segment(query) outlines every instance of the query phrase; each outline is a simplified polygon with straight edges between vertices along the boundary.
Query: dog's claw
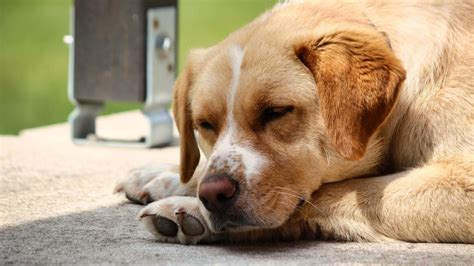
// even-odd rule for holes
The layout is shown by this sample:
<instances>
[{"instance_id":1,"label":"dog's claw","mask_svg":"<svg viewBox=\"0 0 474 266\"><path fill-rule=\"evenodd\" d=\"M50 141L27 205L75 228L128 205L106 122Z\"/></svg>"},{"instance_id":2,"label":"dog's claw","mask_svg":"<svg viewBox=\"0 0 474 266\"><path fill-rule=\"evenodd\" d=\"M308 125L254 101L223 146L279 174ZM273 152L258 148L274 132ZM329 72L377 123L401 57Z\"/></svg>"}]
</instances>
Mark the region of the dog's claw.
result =
<instances>
[{"instance_id":1,"label":"dog's claw","mask_svg":"<svg viewBox=\"0 0 474 266\"><path fill-rule=\"evenodd\" d=\"M144 205L149 203L153 201L150 197L150 194L146 191L141 191L143 192L138 193L138 197L139 201L141 201Z\"/></svg>"},{"instance_id":2,"label":"dog's claw","mask_svg":"<svg viewBox=\"0 0 474 266\"><path fill-rule=\"evenodd\" d=\"M116 194L124 191L122 190L124 189L122 185L120 184L118 184L118 186L117 184L113 190L113 194Z\"/></svg>"}]
</instances>

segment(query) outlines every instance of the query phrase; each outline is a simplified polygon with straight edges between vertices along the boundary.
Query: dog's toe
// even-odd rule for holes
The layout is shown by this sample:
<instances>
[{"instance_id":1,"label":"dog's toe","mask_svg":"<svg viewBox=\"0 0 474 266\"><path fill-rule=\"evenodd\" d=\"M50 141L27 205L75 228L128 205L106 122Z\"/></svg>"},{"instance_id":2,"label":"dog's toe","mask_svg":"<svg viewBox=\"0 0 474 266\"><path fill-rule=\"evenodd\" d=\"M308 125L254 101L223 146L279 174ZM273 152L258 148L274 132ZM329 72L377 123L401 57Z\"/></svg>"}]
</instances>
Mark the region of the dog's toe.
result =
<instances>
[{"instance_id":1,"label":"dog's toe","mask_svg":"<svg viewBox=\"0 0 474 266\"><path fill-rule=\"evenodd\" d=\"M155 228L158 232L160 234L167 237L173 237L177 236L178 232L178 225L174 222L171 220L164 217L158 216L156 216L152 218L153 224Z\"/></svg>"},{"instance_id":2,"label":"dog's toe","mask_svg":"<svg viewBox=\"0 0 474 266\"><path fill-rule=\"evenodd\" d=\"M138 168L132 170L123 178L118 181L114 189L114 193L124 193L127 199L133 202L140 204L146 204L153 201L161 198L162 197L155 198L152 194L150 189L146 189L147 185L156 179L160 179L164 173L169 173L166 175L170 175L170 171L176 166L170 165L146 165L146 166ZM177 179L179 181L179 175Z\"/></svg>"},{"instance_id":3,"label":"dog's toe","mask_svg":"<svg viewBox=\"0 0 474 266\"><path fill-rule=\"evenodd\" d=\"M204 227L200 221L196 218L190 215L186 214L185 214L181 224L181 226L183 233L187 235L194 236L202 235L205 231Z\"/></svg>"},{"instance_id":4,"label":"dog's toe","mask_svg":"<svg viewBox=\"0 0 474 266\"><path fill-rule=\"evenodd\" d=\"M147 193L150 199L153 199L149 202L162 199L167 197L174 196L183 196L189 194L189 192L185 184L182 184L180 180L179 174L174 172L169 171L165 171L156 178L147 183L143 188L142 193Z\"/></svg>"},{"instance_id":5,"label":"dog's toe","mask_svg":"<svg viewBox=\"0 0 474 266\"><path fill-rule=\"evenodd\" d=\"M185 244L196 244L199 242L210 241L211 237L211 233L199 209L199 199L192 197L172 196L150 204L143 209L139 214L139 218L144 224L147 229L161 242L173 242Z\"/></svg>"}]
</instances>

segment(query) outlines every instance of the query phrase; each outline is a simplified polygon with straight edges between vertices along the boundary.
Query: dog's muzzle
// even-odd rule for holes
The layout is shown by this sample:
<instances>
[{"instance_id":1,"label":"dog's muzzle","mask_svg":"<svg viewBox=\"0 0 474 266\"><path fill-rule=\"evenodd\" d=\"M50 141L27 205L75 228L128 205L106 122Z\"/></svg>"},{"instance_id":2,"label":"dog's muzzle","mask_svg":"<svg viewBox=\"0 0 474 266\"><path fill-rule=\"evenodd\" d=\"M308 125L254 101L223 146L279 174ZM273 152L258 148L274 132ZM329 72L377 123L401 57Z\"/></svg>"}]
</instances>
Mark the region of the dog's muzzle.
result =
<instances>
[{"instance_id":1,"label":"dog's muzzle","mask_svg":"<svg viewBox=\"0 0 474 266\"><path fill-rule=\"evenodd\" d=\"M199 187L198 196L204 206L209 212L209 219L212 224L210 226L216 231L224 231L230 229L249 225L249 222L245 218L246 216L238 206L238 202L240 191L239 183L228 174L218 173L219 174L214 174L204 177Z\"/></svg>"}]
</instances>

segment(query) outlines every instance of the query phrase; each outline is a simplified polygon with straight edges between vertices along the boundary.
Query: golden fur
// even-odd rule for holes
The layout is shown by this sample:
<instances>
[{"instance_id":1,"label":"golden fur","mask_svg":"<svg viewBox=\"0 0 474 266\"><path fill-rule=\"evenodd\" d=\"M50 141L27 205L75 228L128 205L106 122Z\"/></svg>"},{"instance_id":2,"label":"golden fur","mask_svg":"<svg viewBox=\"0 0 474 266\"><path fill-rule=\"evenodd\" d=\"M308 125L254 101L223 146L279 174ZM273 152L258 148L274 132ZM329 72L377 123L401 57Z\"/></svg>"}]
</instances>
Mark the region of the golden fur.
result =
<instances>
[{"instance_id":1,"label":"golden fur","mask_svg":"<svg viewBox=\"0 0 474 266\"><path fill-rule=\"evenodd\" d=\"M213 148L228 128L226 116L230 109L226 104L233 76L228 51L235 46L243 47L244 54L233 108L237 130L235 139L264 155L269 160L252 180L240 173L232 173L242 186L237 206L252 223L251 230L243 229L224 234L229 240L293 239L322 237L358 241L474 242L474 33L472 17L474 6L472 1L372 1L357 3L312 2L296 1L277 6L213 47L191 52L186 66L175 86L174 114L181 137L181 180L188 183L189 191L195 192L200 180L209 169L194 171L200 159L197 142L208 159L213 153ZM275 119L262 122L262 114L268 110L277 113ZM206 211L202 210L203 217L211 224ZM306 203L297 207L302 198ZM196 141L194 129L199 137Z\"/></svg>"}]
</instances>

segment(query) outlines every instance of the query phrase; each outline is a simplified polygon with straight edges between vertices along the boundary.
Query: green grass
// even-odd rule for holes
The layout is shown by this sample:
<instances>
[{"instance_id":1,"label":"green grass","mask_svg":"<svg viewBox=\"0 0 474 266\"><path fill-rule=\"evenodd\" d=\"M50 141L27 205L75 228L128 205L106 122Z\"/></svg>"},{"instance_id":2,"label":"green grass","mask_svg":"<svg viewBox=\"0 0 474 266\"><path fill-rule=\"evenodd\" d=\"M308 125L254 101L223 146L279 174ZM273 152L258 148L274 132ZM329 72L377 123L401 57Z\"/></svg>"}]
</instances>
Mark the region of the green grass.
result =
<instances>
[{"instance_id":1,"label":"green grass","mask_svg":"<svg viewBox=\"0 0 474 266\"><path fill-rule=\"evenodd\" d=\"M74 107L67 98L68 48L62 41L62 37L69 33L69 23L72 0L0 0L0 134L17 134L21 129L34 127L66 121L68 115ZM209 46L225 38L229 33L250 21L275 3L275 0L180 0L179 59L179 66L183 66L184 59L189 49ZM139 108L139 104L113 103L106 106L104 113L108 113Z\"/></svg>"}]
</instances>

